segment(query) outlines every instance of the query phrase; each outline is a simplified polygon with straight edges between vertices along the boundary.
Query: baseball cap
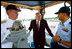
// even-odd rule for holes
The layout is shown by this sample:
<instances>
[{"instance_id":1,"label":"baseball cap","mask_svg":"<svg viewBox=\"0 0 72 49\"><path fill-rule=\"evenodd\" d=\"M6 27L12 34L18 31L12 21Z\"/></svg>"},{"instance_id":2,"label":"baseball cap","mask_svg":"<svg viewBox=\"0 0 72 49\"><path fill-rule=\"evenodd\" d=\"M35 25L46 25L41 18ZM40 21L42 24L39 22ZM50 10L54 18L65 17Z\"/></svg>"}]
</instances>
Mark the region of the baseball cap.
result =
<instances>
[{"instance_id":1,"label":"baseball cap","mask_svg":"<svg viewBox=\"0 0 72 49\"><path fill-rule=\"evenodd\" d=\"M68 7L61 7L58 12L54 13L56 14L61 13L70 13L70 8Z\"/></svg>"}]
</instances>

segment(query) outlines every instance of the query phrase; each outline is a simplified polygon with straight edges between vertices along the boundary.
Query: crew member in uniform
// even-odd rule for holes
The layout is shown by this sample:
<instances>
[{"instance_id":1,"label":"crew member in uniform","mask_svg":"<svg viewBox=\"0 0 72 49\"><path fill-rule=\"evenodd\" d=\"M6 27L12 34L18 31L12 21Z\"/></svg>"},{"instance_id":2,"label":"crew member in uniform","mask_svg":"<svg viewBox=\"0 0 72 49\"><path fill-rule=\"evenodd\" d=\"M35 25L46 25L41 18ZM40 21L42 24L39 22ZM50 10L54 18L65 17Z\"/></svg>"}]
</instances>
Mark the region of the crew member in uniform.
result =
<instances>
[{"instance_id":1,"label":"crew member in uniform","mask_svg":"<svg viewBox=\"0 0 72 49\"><path fill-rule=\"evenodd\" d=\"M55 36L52 38L51 47L52 48L71 48L71 20L69 16L70 16L70 8L65 6L66 7L61 7L59 11L54 14L58 14L58 17L61 22L59 23L58 28L58 29Z\"/></svg>"},{"instance_id":2,"label":"crew member in uniform","mask_svg":"<svg viewBox=\"0 0 72 49\"><path fill-rule=\"evenodd\" d=\"M9 32L8 28L12 27L13 24L18 17L18 12L21 10L17 9L18 8L14 5L8 5L6 8L6 12L8 16L8 19L6 19L6 22L1 24L1 43L5 40L8 34L10 34L10 30ZM14 43L10 42L8 43L4 44L1 44L1 47L4 48L12 48L12 44ZM6 44L7 44L9 45L7 46Z\"/></svg>"},{"instance_id":3,"label":"crew member in uniform","mask_svg":"<svg viewBox=\"0 0 72 49\"><path fill-rule=\"evenodd\" d=\"M28 37L29 37L30 33L27 33L25 25L24 26L19 21L16 20L17 17L18 17L18 10L15 10L15 9L8 9L8 8L10 8L10 7L12 8L13 7L14 8L15 7L16 8L16 6L13 5L10 5L6 7L6 11L7 9L9 10L12 10L12 12L15 12L15 14L14 13L10 13L9 18L11 18L12 19L12 21L15 20L9 28L6 29L10 31L10 34L7 35L7 37L5 37L5 40L2 42L2 44L6 43L6 42L12 42L13 43L13 48L30 48L28 44ZM12 19L12 17L16 19ZM12 14L14 14L13 17ZM14 16L16 16L14 17ZM8 11L7 12L8 12ZM10 11L11 12L11 11ZM9 14L9 13L8 13ZM16 14L17 14L17 15Z\"/></svg>"}]
</instances>

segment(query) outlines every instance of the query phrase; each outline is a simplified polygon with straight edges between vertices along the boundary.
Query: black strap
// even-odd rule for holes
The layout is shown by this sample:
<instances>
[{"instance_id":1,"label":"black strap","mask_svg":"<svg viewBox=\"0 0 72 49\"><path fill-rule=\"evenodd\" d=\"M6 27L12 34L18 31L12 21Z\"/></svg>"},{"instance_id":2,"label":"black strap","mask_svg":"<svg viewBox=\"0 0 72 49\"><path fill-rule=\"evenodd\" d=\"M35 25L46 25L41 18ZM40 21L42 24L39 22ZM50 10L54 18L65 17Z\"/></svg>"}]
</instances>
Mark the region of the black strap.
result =
<instances>
[{"instance_id":1,"label":"black strap","mask_svg":"<svg viewBox=\"0 0 72 49\"><path fill-rule=\"evenodd\" d=\"M71 22L68 23L71 24Z\"/></svg>"}]
</instances>

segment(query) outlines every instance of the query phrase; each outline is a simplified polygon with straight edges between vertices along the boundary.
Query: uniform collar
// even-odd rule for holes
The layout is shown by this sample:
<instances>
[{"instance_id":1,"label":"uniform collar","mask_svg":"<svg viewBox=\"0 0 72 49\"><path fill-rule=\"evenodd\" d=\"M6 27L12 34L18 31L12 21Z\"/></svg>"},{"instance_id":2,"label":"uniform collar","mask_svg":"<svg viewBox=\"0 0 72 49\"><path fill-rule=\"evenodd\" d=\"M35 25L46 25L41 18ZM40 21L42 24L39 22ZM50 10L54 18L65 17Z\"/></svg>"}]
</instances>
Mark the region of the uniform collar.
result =
<instances>
[{"instance_id":1,"label":"uniform collar","mask_svg":"<svg viewBox=\"0 0 72 49\"><path fill-rule=\"evenodd\" d=\"M64 24L65 25L69 24L70 20L71 21L70 17Z\"/></svg>"},{"instance_id":2,"label":"uniform collar","mask_svg":"<svg viewBox=\"0 0 72 49\"><path fill-rule=\"evenodd\" d=\"M65 25L66 27L67 23L68 25L71 20L70 18L65 22L64 23L64 24L61 22L60 24L64 25Z\"/></svg>"},{"instance_id":3,"label":"uniform collar","mask_svg":"<svg viewBox=\"0 0 72 49\"><path fill-rule=\"evenodd\" d=\"M12 20L8 18L7 21L11 21L11 22L16 20Z\"/></svg>"}]
</instances>

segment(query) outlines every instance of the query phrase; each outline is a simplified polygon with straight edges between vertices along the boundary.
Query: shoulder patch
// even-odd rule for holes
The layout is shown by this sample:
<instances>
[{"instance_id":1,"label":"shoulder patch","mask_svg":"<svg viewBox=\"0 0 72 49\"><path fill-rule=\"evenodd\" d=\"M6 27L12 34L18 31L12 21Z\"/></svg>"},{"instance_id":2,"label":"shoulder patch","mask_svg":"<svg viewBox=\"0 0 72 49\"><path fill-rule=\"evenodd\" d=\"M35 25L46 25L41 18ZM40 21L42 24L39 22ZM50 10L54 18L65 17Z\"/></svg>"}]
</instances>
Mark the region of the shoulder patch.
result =
<instances>
[{"instance_id":1,"label":"shoulder patch","mask_svg":"<svg viewBox=\"0 0 72 49\"><path fill-rule=\"evenodd\" d=\"M3 20L2 22L1 20L1 23L5 23L6 21L7 20Z\"/></svg>"}]
</instances>

